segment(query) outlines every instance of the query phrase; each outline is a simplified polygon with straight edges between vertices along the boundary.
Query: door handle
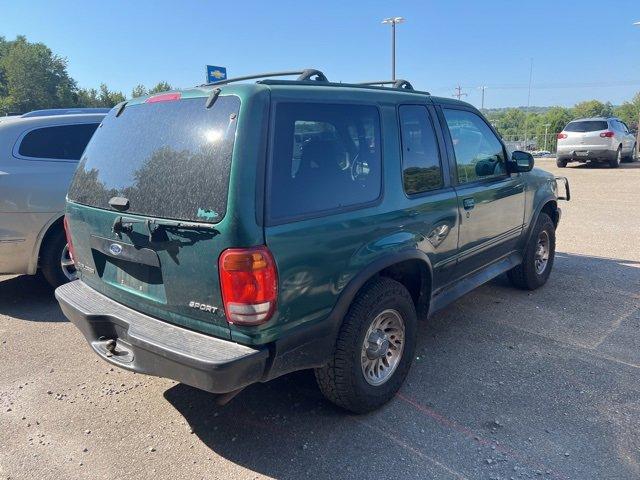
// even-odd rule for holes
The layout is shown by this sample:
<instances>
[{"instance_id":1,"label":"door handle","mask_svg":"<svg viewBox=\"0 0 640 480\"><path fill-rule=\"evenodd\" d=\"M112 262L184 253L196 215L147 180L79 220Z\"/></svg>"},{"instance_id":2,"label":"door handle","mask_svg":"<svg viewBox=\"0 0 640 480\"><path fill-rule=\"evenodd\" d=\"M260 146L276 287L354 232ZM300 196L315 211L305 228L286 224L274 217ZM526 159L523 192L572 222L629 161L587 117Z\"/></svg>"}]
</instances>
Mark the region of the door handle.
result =
<instances>
[{"instance_id":1,"label":"door handle","mask_svg":"<svg viewBox=\"0 0 640 480\"><path fill-rule=\"evenodd\" d=\"M470 197L468 198L463 199L463 206L465 210L470 210L474 208L475 207L475 203L474 198Z\"/></svg>"}]
</instances>

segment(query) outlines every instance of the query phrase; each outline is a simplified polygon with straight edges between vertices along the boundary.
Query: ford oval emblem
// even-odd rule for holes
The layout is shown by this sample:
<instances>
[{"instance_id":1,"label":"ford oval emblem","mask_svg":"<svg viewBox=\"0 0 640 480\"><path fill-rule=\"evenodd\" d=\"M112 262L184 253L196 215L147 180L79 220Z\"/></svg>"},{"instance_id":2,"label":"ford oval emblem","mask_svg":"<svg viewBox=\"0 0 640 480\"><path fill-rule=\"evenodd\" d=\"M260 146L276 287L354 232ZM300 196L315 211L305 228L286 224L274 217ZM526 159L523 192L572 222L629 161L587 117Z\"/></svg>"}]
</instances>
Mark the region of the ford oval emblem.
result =
<instances>
[{"instance_id":1,"label":"ford oval emblem","mask_svg":"<svg viewBox=\"0 0 640 480\"><path fill-rule=\"evenodd\" d=\"M115 243L113 243L109 246L109 250L111 254L115 255L119 255L123 251L123 247L119 244Z\"/></svg>"}]
</instances>

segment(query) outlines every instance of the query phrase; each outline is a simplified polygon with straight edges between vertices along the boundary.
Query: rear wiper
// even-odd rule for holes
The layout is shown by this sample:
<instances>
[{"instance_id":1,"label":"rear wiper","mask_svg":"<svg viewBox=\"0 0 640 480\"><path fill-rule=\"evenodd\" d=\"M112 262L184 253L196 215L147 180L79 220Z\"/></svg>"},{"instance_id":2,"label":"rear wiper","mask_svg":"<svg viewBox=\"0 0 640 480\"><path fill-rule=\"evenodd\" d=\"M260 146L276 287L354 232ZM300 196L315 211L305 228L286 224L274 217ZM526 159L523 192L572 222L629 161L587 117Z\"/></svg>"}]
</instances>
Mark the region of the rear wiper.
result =
<instances>
[{"instance_id":1,"label":"rear wiper","mask_svg":"<svg viewBox=\"0 0 640 480\"><path fill-rule=\"evenodd\" d=\"M158 230L163 228L186 229L203 229L212 231L215 235L220 233L213 225L193 222L167 220L149 219L141 219L119 216L113 221L112 230L120 239L122 233L128 234L133 232L133 225L136 223L144 223L148 231L148 240L150 244L154 241L154 236Z\"/></svg>"},{"instance_id":2,"label":"rear wiper","mask_svg":"<svg viewBox=\"0 0 640 480\"><path fill-rule=\"evenodd\" d=\"M221 88L216 88L211 91L211 92L207 99L205 104L205 108L208 109L212 107L221 92Z\"/></svg>"}]
</instances>

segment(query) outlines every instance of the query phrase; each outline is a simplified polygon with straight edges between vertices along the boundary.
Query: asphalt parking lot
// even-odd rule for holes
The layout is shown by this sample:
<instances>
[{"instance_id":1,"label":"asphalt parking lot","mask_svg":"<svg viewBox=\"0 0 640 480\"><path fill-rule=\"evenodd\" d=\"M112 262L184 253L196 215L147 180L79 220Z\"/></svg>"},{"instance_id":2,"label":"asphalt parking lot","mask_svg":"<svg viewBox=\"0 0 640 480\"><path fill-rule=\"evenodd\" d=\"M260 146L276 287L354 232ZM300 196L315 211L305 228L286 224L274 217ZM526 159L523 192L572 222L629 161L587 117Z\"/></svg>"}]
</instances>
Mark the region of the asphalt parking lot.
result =
<instances>
[{"instance_id":1,"label":"asphalt parking lot","mask_svg":"<svg viewBox=\"0 0 640 480\"><path fill-rule=\"evenodd\" d=\"M168 380L138 375L112 368L92 354L80 334L63 316L44 281L29 277L0 277L0 478L112 479L123 478L221 479L268 478L435 478L501 479L542 478L567 479L639 479L640 475L640 161L617 169L580 166L558 169L552 159L536 159L537 165L570 178L573 200L563 205L554 270L546 287L532 293L512 289L505 278L499 278L469 294L428 321L422 322L413 368L400 394L381 411L359 417L340 412L323 400L309 371L296 373L266 384L250 386L224 408L216 405L211 395Z\"/></svg>"}]
</instances>

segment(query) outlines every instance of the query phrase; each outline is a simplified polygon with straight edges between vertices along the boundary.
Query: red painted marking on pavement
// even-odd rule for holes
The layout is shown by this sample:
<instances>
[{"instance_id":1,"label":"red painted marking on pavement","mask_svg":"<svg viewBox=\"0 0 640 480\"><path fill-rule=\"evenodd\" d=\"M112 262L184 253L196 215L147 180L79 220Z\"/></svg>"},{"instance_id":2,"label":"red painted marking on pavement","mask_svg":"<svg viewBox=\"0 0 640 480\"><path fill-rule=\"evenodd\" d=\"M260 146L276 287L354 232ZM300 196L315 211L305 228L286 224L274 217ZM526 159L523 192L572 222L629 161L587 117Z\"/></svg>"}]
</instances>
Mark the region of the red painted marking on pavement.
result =
<instances>
[{"instance_id":1,"label":"red painted marking on pavement","mask_svg":"<svg viewBox=\"0 0 640 480\"><path fill-rule=\"evenodd\" d=\"M491 440L480 437L477 433L467 427L463 426L430 408L421 404L417 401L397 392L396 397L420 411L440 424L460 433L478 443L484 446L488 446L495 447L495 450L509 456L522 463L539 470L549 470L546 466L530 462L526 456L520 453L495 442ZM562 479L568 479L565 476L550 470L553 478Z\"/></svg>"},{"instance_id":2,"label":"red painted marking on pavement","mask_svg":"<svg viewBox=\"0 0 640 480\"><path fill-rule=\"evenodd\" d=\"M424 460L426 460L441 468L461 480L469 480L464 475L454 470L450 467L427 455L418 449L408 444L390 433L372 425L371 425L356 417L349 417L354 421L362 425L379 433L397 445L410 451Z\"/></svg>"}]
</instances>

